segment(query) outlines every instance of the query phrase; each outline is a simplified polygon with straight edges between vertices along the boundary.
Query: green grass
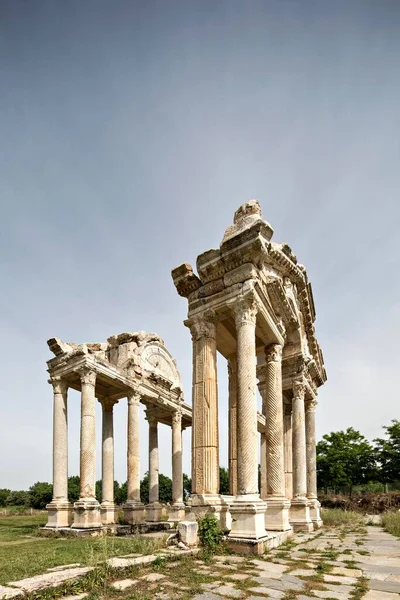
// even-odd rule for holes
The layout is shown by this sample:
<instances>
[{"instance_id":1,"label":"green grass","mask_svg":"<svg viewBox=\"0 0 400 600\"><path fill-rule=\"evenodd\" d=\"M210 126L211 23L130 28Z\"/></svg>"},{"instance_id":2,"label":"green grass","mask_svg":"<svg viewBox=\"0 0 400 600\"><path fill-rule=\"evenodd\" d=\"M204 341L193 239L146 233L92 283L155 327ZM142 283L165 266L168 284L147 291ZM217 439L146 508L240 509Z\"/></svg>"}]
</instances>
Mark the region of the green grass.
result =
<instances>
[{"instance_id":1,"label":"green grass","mask_svg":"<svg viewBox=\"0 0 400 600\"><path fill-rule=\"evenodd\" d=\"M148 539L138 536L129 538L119 537L84 538L43 538L38 535L39 527L45 525L47 518L46 512L33 515L5 517L0 517L0 585L12 581L28 577L44 572L48 568L71 563L80 563L84 565L95 565L112 556L139 552L145 554L151 553L155 550L164 546L163 540L157 539Z\"/></svg>"},{"instance_id":2,"label":"green grass","mask_svg":"<svg viewBox=\"0 0 400 600\"><path fill-rule=\"evenodd\" d=\"M322 514L322 518L325 526L349 526L356 527L364 525L363 515L354 511L347 511L340 509L324 509Z\"/></svg>"},{"instance_id":3,"label":"green grass","mask_svg":"<svg viewBox=\"0 0 400 600\"><path fill-rule=\"evenodd\" d=\"M382 525L385 530L395 536L400 537L400 512L387 512L382 514Z\"/></svg>"}]
</instances>

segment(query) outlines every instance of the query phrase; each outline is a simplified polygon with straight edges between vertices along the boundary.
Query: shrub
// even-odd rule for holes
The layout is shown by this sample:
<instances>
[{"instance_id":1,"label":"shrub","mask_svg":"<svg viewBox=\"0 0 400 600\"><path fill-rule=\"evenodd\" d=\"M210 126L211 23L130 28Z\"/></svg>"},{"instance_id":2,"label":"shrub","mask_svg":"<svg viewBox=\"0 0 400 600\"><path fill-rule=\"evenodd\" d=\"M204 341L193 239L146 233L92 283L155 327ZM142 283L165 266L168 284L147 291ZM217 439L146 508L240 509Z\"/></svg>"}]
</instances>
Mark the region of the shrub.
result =
<instances>
[{"instance_id":1,"label":"shrub","mask_svg":"<svg viewBox=\"0 0 400 600\"><path fill-rule=\"evenodd\" d=\"M217 519L214 514L208 513L201 517L198 521L198 534L201 546L208 552L211 553L215 552L221 541L223 536L223 532Z\"/></svg>"},{"instance_id":2,"label":"shrub","mask_svg":"<svg viewBox=\"0 0 400 600\"><path fill-rule=\"evenodd\" d=\"M30 496L29 492L25 491L11 491L6 500L6 504L9 506L30 506Z\"/></svg>"},{"instance_id":3,"label":"shrub","mask_svg":"<svg viewBox=\"0 0 400 600\"><path fill-rule=\"evenodd\" d=\"M52 484L45 482L37 482L29 488L30 502L30 506L36 509L44 509L48 503L50 503L52 499L53 488Z\"/></svg>"}]
</instances>

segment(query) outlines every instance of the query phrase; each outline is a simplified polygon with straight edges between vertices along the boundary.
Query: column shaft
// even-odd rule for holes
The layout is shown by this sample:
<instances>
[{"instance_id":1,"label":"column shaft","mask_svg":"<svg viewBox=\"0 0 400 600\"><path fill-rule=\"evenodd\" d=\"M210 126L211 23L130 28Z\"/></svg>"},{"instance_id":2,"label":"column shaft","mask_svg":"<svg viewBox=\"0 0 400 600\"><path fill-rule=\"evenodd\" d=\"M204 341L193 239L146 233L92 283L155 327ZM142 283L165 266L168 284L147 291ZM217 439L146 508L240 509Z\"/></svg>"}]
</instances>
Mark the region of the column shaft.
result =
<instances>
[{"instance_id":1,"label":"column shaft","mask_svg":"<svg viewBox=\"0 0 400 600\"><path fill-rule=\"evenodd\" d=\"M68 501L68 429L67 406L67 384L59 378L53 378L49 381L53 386L54 403L53 410L53 501L61 500Z\"/></svg>"},{"instance_id":2,"label":"column shaft","mask_svg":"<svg viewBox=\"0 0 400 600\"><path fill-rule=\"evenodd\" d=\"M305 385L301 383L295 382L294 387L292 421L293 445L292 449L293 455L293 494L294 498L305 498L307 490L306 463L306 449L305 426Z\"/></svg>"},{"instance_id":3,"label":"column shaft","mask_svg":"<svg viewBox=\"0 0 400 600\"><path fill-rule=\"evenodd\" d=\"M217 362L216 349L216 321L213 315L204 315L191 320L189 324L191 329L193 345L193 386L192 395L193 413L192 436L192 493L201 495L208 494L216 495L219 491L219 462L218 453L219 449L218 428Z\"/></svg>"},{"instance_id":4,"label":"column shaft","mask_svg":"<svg viewBox=\"0 0 400 600\"><path fill-rule=\"evenodd\" d=\"M316 401L311 400L306 402L305 420L306 436L306 450L307 472L307 497L310 499L317 499L317 489L316 456L316 439L315 416Z\"/></svg>"},{"instance_id":5,"label":"column shaft","mask_svg":"<svg viewBox=\"0 0 400 600\"><path fill-rule=\"evenodd\" d=\"M182 458L182 414L180 410L178 410L173 413L172 420L172 498L173 504L183 504L183 481Z\"/></svg>"},{"instance_id":6,"label":"column shaft","mask_svg":"<svg viewBox=\"0 0 400 600\"><path fill-rule=\"evenodd\" d=\"M285 497L284 445L283 426L282 371L282 347L278 344L272 344L266 348L266 385L265 396L266 418L267 458L267 497Z\"/></svg>"},{"instance_id":7,"label":"column shaft","mask_svg":"<svg viewBox=\"0 0 400 600\"><path fill-rule=\"evenodd\" d=\"M103 419L102 432L102 503L114 504L114 442L113 419L113 402L103 400L102 405L102 415Z\"/></svg>"},{"instance_id":8,"label":"column shaft","mask_svg":"<svg viewBox=\"0 0 400 600\"><path fill-rule=\"evenodd\" d=\"M238 422L238 495L258 494L258 469L257 416L256 379L256 357L255 338L256 310L254 306L246 304L241 305L239 303L236 314L237 350L237 361L238 375L237 380L238 396L237 400Z\"/></svg>"},{"instance_id":9,"label":"column shaft","mask_svg":"<svg viewBox=\"0 0 400 600\"><path fill-rule=\"evenodd\" d=\"M293 495L292 472L292 410L291 405L285 404L284 407L284 448L285 470L285 480L286 498L291 499Z\"/></svg>"},{"instance_id":10,"label":"column shaft","mask_svg":"<svg viewBox=\"0 0 400 600\"><path fill-rule=\"evenodd\" d=\"M229 491L230 495L237 495L237 411L237 363L236 356L231 356L228 360L229 393L229 406L228 410L229 414L228 420L229 434L228 464L229 470Z\"/></svg>"},{"instance_id":11,"label":"column shaft","mask_svg":"<svg viewBox=\"0 0 400 600\"><path fill-rule=\"evenodd\" d=\"M127 502L131 504L134 503L140 503L140 395L135 392L128 394L128 413L127 436L128 440L127 449Z\"/></svg>"},{"instance_id":12,"label":"column shaft","mask_svg":"<svg viewBox=\"0 0 400 600\"><path fill-rule=\"evenodd\" d=\"M159 503L159 465L158 442L158 422L150 418L149 421L149 503Z\"/></svg>"},{"instance_id":13,"label":"column shaft","mask_svg":"<svg viewBox=\"0 0 400 600\"><path fill-rule=\"evenodd\" d=\"M266 436L264 432L262 432L260 438L261 436L260 445L260 474L261 478L260 485L260 493L261 499L265 500L267 496L267 443Z\"/></svg>"},{"instance_id":14,"label":"column shaft","mask_svg":"<svg viewBox=\"0 0 400 600\"><path fill-rule=\"evenodd\" d=\"M96 441L95 418L95 388L96 374L93 370L85 369L81 373L81 421L80 444L80 499L95 499L96 465Z\"/></svg>"}]
</instances>

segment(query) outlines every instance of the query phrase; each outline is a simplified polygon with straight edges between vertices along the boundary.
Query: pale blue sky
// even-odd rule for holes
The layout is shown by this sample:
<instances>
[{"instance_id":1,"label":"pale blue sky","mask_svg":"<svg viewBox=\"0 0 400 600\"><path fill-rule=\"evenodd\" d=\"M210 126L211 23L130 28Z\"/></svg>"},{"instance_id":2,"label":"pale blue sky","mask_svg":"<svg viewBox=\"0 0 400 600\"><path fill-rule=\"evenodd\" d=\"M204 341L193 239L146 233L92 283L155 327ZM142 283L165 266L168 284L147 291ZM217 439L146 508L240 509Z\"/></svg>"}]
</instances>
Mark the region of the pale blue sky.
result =
<instances>
[{"instance_id":1,"label":"pale blue sky","mask_svg":"<svg viewBox=\"0 0 400 600\"><path fill-rule=\"evenodd\" d=\"M1 271L0 487L23 488L38 480L51 480L52 392L46 377L47 338L56 336L68 341L104 341L111 334L142 329L159 333L176 359L183 378L186 401L191 402L191 345L189 331L181 324L186 316L186 301L177 295L170 276L171 268L183 262L195 263L196 254L218 245L238 206L250 198L259 198L264 216L275 229L274 241L287 241L307 269L313 286L317 313L316 331L325 355L328 383L319 391L318 434L352 425L372 439L391 418L399 417L398 385L400 284L399 280L400 96L400 5L398 1L338 0L161 1L83 0L2 0L0 7L0 137ZM126 480L126 406L122 400L116 408L116 478ZM79 423L79 395L70 394L70 474L78 473ZM227 461L225 364L220 360L221 464ZM161 472L170 473L170 432L161 426ZM142 423L143 473L147 468L147 429ZM185 433L184 468L189 472L189 435Z\"/></svg>"}]
</instances>

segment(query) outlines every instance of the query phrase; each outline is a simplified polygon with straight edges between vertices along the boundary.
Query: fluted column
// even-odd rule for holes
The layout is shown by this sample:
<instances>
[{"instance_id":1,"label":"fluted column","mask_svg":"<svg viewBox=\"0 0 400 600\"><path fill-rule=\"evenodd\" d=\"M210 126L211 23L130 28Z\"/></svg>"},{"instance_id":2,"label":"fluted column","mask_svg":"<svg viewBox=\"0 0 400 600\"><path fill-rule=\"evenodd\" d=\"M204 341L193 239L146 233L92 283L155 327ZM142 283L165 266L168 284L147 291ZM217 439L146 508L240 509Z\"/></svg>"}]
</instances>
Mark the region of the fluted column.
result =
<instances>
[{"instance_id":1,"label":"fluted column","mask_svg":"<svg viewBox=\"0 0 400 600\"><path fill-rule=\"evenodd\" d=\"M101 527L100 510L100 506L95 496L96 468L96 431L95 416L96 400L95 393L96 373L94 369L89 367L84 367L79 372L81 380L81 420L80 443L80 498L74 505L74 528L96 528Z\"/></svg>"},{"instance_id":2,"label":"fluted column","mask_svg":"<svg viewBox=\"0 0 400 600\"><path fill-rule=\"evenodd\" d=\"M183 480L182 457L182 412L179 408L172 413L172 505L169 511L169 521L179 521L185 518L185 506L183 500Z\"/></svg>"},{"instance_id":3,"label":"fluted column","mask_svg":"<svg viewBox=\"0 0 400 600\"><path fill-rule=\"evenodd\" d=\"M197 499L200 504L205 501L204 496L209 495L216 496L219 492L219 470L218 409L217 376L216 333L216 318L214 314L209 312L198 316L189 320L188 324L191 330L193 346L193 394L192 455L192 491L194 496L199 495L204 498ZM192 505L198 501L193 498Z\"/></svg>"},{"instance_id":4,"label":"fluted column","mask_svg":"<svg viewBox=\"0 0 400 600\"><path fill-rule=\"evenodd\" d=\"M266 361L265 401L266 419L267 455L267 497L266 530L290 530L289 519L289 509L290 503L286 500L285 491L284 448L283 415L282 374L282 346L278 344L272 344L265 348Z\"/></svg>"},{"instance_id":5,"label":"fluted column","mask_svg":"<svg viewBox=\"0 0 400 600\"><path fill-rule=\"evenodd\" d=\"M141 395L135 390L131 390L127 396L127 405L128 409L127 413L127 502L123 505L124 519L130 524L144 520L144 508L140 498L140 401Z\"/></svg>"},{"instance_id":6,"label":"fluted column","mask_svg":"<svg viewBox=\"0 0 400 600\"><path fill-rule=\"evenodd\" d=\"M286 498L291 499L293 495L292 474L292 408L291 404L284 404L284 448L285 470L285 482Z\"/></svg>"},{"instance_id":7,"label":"fluted column","mask_svg":"<svg viewBox=\"0 0 400 600\"><path fill-rule=\"evenodd\" d=\"M72 506L68 501L68 429L67 406L67 393L68 387L66 381L59 377L52 377L49 381L53 387L53 500L47 505L48 515L48 520L47 527L68 527L71 523L71 512Z\"/></svg>"},{"instance_id":8,"label":"fluted column","mask_svg":"<svg viewBox=\"0 0 400 600\"><path fill-rule=\"evenodd\" d=\"M116 515L114 500L114 437L113 414L114 401L108 398L101 398L102 412L102 490L101 519L103 524L108 524L115 523Z\"/></svg>"},{"instance_id":9,"label":"fluted column","mask_svg":"<svg viewBox=\"0 0 400 600\"><path fill-rule=\"evenodd\" d=\"M228 461L229 473L229 495L237 495L237 426L237 362L236 355L232 355L228 360L229 395L228 419L229 433Z\"/></svg>"},{"instance_id":10,"label":"fluted column","mask_svg":"<svg viewBox=\"0 0 400 600\"><path fill-rule=\"evenodd\" d=\"M293 499L291 503L290 521L295 530L300 530L313 531L313 525L310 516L310 503L306 496L307 490L306 444L305 423L305 398L306 386L303 381L295 381L293 385L292 426L293 480Z\"/></svg>"},{"instance_id":11,"label":"fluted column","mask_svg":"<svg viewBox=\"0 0 400 600\"><path fill-rule=\"evenodd\" d=\"M306 450L307 474L307 498L311 501L310 510L310 514L315 528L322 527L322 521L320 515L320 505L317 494L317 470L316 447L316 437L315 414L317 403L315 399L306 400L305 407Z\"/></svg>"}]
</instances>

